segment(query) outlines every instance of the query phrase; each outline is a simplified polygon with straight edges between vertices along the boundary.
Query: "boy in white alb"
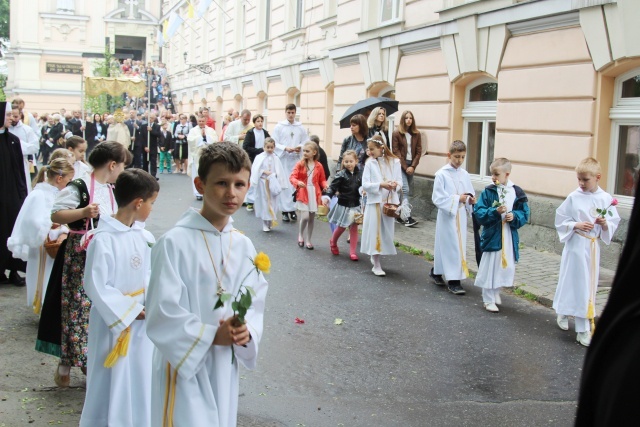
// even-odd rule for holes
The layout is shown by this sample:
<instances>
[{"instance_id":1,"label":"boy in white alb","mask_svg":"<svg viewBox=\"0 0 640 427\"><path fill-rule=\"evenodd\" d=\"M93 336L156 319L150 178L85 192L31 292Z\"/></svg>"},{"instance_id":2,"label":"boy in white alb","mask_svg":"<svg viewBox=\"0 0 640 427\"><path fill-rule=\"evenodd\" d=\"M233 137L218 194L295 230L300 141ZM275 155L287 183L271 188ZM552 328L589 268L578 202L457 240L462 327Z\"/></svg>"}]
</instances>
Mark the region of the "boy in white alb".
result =
<instances>
[{"instance_id":1,"label":"boy in white alb","mask_svg":"<svg viewBox=\"0 0 640 427\"><path fill-rule=\"evenodd\" d=\"M579 187L571 193L556 211L555 225L561 242L565 244L562 254L558 283L552 307L557 311L557 325L564 330L568 330L568 316L574 316L578 342L584 346L590 345L591 325L595 316L595 298L599 277L599 268L600 252L598 239L609 245L620 220L615 206L618 202L599 187L598 182L601 177L600 163L594 158L586 158L579 163L576 170Z\"/></svg>"},{"instance_id":2,"label":"boy in white alb","mask_svg":"<svg viewBox=\"0 0 640 427\"><path fill-rule=\"evenodd\" d=\"M432 197L432 202L438 208L434 248L434 266L431 270L430 275L436 284L442 287L445 283L441 275L446 276L449 291L456 295L463 295L467 292L462 288L460 281L468 277L466 258L467 214L475 203L474 190L467 171L462 168L466 154L466 146L463 141L456 140L450 145L448 155L449 163L436 172Z\"/></svg>"},{"instance_id":3,"label":"boy in white alb","mask_svg":"<svg viewBox=\"0 0 640 427\"><path fill-rule=\"evenodd\" d=\"M231 427L236 426L239 389L239 362L249 369L255 368L263 326L263 317L267 283L262 274L256 274L256 251L249 238L234 228L231 217L241 206L248 188L251 163L245 151L236 144L224 142L206 146L200 151L199 176L195 178L196 187L204 197L202 210L189 209L173 228L168 231L153 248L151 281L147 303L147 332L154 344L152 398L152 426ZM251 286L255 291L250 308L244 317L246 322L238 326L229 300L220 308L213 310L219 297L224 292L236 296L241 286ZM236 357L232 363L232 350Z\"/></svg>"},{"instance_id":4,"label":"boy in white alb","mask_svg":"<svg viewBox=\"0 0 640 427\"><path fill-rule=\"evenodd\" d=\"M127 427L150 427L151 363L153 345L146 335L145 320L145 296L149 281L151 245L156 241L149 231L144 230L144 223L151 211L159 190L159 185L154 177L141 169L130 169L121 173L116 181L114 196L118 204L118 210L114 217L103 216L88 246L85 266L84 289L92 303L89 320L87 355L88 365L86 398L80 421L80 427L114 426Z\"/></svg>"},{"instance_id":5,"label":"boy in white alb","mask_svg":"<svg viewBox=\"0 0 640 427\"><path fill-rule=\"evenodd\" d=\"M510 161L505 158L499 158L494 160L490 167L491 176L494 183L487 186L481 194L474 208L474 212L478 222L483 226L480 245L483 253L474 285L482 289L483 302L486 310L490 312L498 312L501 303L500 288L513 286L515 275L515 266L519 258L519 242L518 229L528 222L530 214L527 197L523 190L509 179L512 167Z\"/></svg>"}]
</instances>

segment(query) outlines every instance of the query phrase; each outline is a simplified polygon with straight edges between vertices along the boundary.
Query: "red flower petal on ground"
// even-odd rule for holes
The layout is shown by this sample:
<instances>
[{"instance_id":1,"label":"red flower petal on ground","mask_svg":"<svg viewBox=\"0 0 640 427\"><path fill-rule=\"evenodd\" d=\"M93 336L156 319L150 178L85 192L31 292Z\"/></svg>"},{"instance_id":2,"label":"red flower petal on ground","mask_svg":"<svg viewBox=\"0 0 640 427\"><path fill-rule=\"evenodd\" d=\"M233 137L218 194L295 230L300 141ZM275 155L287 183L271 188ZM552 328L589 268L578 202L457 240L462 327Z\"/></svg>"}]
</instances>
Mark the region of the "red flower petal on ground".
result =
<instances>
[{"instance_id":1,"label":"red flower petal on ground","mask_svg":"<svg viewBox=\"0 0 640 427\"><path fill-rule=\"evenodd\" d=\"M298 324L304 324L305 322L304 320L297 317L294 320L295 323Z\"/></svg>"}]
</instances>

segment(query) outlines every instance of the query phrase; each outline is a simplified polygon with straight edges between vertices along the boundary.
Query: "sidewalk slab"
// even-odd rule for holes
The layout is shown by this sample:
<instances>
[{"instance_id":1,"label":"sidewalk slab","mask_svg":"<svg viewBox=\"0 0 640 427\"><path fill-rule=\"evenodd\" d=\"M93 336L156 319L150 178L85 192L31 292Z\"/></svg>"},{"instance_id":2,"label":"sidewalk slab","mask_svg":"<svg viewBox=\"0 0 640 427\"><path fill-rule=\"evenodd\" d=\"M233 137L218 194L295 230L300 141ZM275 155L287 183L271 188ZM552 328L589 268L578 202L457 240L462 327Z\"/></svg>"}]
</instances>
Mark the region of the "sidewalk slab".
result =
<instances>
[{"instance_id":1,"label":"sidewalk slab","mask_svg":"<svg viewBox=\"0 0 640 427\"><path fill-rule=\"evenodd\" d=\"M558 279L561 256L547 251L540 251L527 247L521 247L520 252L520 258L516 268L514 284L519 290L535 296L538 303L548 307L552 306ZM436 221L420 219L418 225L414 227L406 227L396 224L395 235L395 240L404 245L415 248L434 254L435 229ZM596 296L596 316L599 317L607 301L615 273L616 271L600 268L599 286ZM467 262L470 272L477 273L478 266L475 260L475 253L473 232L468 228L467 233ZM428 275L428 271L425 271L425 279Z\"/></svg>"}]
</instances>

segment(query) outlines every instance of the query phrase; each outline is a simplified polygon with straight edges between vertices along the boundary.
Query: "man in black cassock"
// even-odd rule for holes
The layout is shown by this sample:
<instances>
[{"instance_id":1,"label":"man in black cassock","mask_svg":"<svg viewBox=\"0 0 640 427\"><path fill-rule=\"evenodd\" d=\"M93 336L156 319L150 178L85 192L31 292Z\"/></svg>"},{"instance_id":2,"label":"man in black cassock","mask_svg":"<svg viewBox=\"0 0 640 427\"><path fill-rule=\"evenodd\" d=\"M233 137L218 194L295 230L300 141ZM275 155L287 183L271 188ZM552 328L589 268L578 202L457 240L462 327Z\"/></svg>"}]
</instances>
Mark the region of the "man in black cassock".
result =
<instances>
[{"instance_id":1,"label":"man in black cassock","mask_svg":"<svg viewBox=\"0 0 640 427\"><path fill-rule=\"evenodd\" d=\"M0 284L12 283L17 286L25 286L25 281L17 272L26 270L26 263L22 260L13 258L12 254L7 247L7 240L11 236L15 222L24 201L28 194L24 168L23 157L19 138L7 130L11 123L11 110L7 111L7 102L0 102L0 116L3 121L0 130ZM10 271L9 278L5 273L6 269Z\"/></svg>"}]
</instances>

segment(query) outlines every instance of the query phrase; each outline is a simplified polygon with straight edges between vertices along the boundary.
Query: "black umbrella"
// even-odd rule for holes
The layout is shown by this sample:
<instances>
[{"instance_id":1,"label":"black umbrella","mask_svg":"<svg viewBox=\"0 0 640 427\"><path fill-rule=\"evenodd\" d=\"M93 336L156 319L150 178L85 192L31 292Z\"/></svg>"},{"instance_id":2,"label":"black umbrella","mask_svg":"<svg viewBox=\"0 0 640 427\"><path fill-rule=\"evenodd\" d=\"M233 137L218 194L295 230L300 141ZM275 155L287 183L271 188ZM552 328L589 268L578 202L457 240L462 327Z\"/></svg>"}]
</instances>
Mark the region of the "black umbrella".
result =
<instances>
[{"instance_id":1,"label":"black umbrella","mask_svg":"<svg viewBox=\"0 0 640 427\"><path fill-rule=\"evenodd\" d=\"M385 108L387 117L388 116L398 111L398 107L399 101L384 97L372 97L357 102L348 109L340 120L340 128L350 128L350 118L356 114L363 114L366 118L371 110L377 107L381 107Z\"/></svg>"}]
</instances>

